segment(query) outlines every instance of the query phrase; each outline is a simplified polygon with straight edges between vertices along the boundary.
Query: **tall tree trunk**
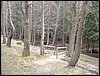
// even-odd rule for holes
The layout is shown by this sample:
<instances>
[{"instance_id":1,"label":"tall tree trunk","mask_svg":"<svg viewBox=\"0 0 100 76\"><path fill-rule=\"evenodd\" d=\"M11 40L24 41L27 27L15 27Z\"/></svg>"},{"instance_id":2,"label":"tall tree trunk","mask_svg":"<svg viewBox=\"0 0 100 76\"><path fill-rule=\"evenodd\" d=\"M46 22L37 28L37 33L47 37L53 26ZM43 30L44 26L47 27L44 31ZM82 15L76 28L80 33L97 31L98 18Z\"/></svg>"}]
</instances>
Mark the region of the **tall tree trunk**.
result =
<instances>
[{"instance_id":1,"label":"tall tree trunk","mask_svg":"<svg viewBox=\"0 0 100 76\"><path fill-rule=\"evenodd\" d=\"M41 44L40 51L40 55L43 55L44 57L44 0L42 3L42 14L43 12L42 19L42 26L41 31L42 29L41 38Z\"/></svg>"},{"instance_id":2,"label":"tall tree trunk","mask_svg":"<svg viewBox=\"0 0 100 76\"><path fill-rule=\"evenodd\" d=\"M32 46L34 41L33 40L34 35L33 37L33 27L32 25L32 29L31 40L31 44Z\"/></svg>"},{"instance_id":3,"label":"tall tree trunk","mask_svg":"<svg viewBox=\"0 0 100 76\"><path fill-rule=\"evenodd\" d=\"M35 13L34 15L34 25L33 26L34 34L33 38L34 36L34 40L33 44L35 45L35 41L36 33L36 29L35 24L36 26L35 21L36 23L35 18ZM33 5L33 7L34 7L34 6ZM34 10L34 9L33 8L33 10Z\"/></svg>"},{"instance_id":4,"label":"tall tree trunk","mask_svg":"<svg viewBox=\"0 0 100 76\"><path fill-rule=\"evenodd\" d=\"M54 45L56 37L56 32L57 34L56 30L57 31L58 22L59 12L60 6L60 2L57 10L57 16L55 29L54 33L54 37L53 40L52 45Z\"/></svg>"},{"instance_id":5,"label":"tall tree trunk","mask_svg":"<svg viewBox=\"0 0 100 76\"><path fill-rule=\"evenodd\" d=\"M21 21L20 30L19 40L23 39L22 38L22 33L23 29L22 31L23 27L23 13L21 13L22 17ZM22 2L21 0L20 3L21 11L23 9Z\"/></svg>"},{"instance_id":6,"label":"tall tree trunk","mask_svg":"<svg viewBox=\"0 0 100 76\"><path fill-rule=\"evenodd\" d=\"M22 27L20 25L20 31L19 40L21 40L22 32Z\"/></svg>"},{"instance_id":7,"label":"tall tree trunk","mask_svg":"<svg viewBox=\"0 0 100 76\"><path fill-rule=\"evenodd\" d=\"M87 46L87 50L89 53L90 48L89 50L90 46L90 43L88 41Z\"/></svg>"},{"instance_id":8,"label":"tall tree trunk","mask_svg":"<svg viewBox=\"0 0 100 76\"><path fill-rule=\"evenodd\" d=\"M33 42L34 38L33 40L34 36L34 32L33 34L34 29L32 24L32 29L31 40L31 45L33 45L33 43L34 41Z\"/></svg>"},{"instance_id":9,"label":"tall tree trunk","mask_svg":"<svg viewBox=\"0 0 100 76\"><path fill-rule=\"evenodd\" d=\"M35 45L35 38L36 34L35 23L35 18L34 20L34 28L33 26L34 31L34 35L33 38L34 36L34 40L33 44Z\"/></svg>"},{"instance_id":10,"label":"tall tree trunk","mask_svg":"<svg viewBox=\"0 0 100 76\"><path fill-rule=\"evenodd\" d=\"M7 42L7 46L10 47L11 47L11 40L15 32L15 27L12 21L11 16L11 6L9 1L7 2L9 14L9 18L11 26L10 30L11 28L10 33L7 39L8 39Z\"/></svg>"},{"instance_id":11,"label":"tall tree trunk","mask_svg":"<svg viewBox=\"0 0 100 76\"><path fill-rule=\"evenodd\" d=\"M80 18L79 24L78 28L76 32L77 32L76 35L76 40L75 49L74 47L75 51L72 57L71 58L70 63L69 61L68 66L75 66L78 61L78 60L80 56L81 46L80 47L81 43L82 31L81 30L85 29L83 28L85 19L86 11L87 1L83 1L82 9L80 10L83 10L79 13L81 13Z\"/></svg>"},{"instance_id":12,"label":"tall tree trunk","mask_svg":"<svg viewBox=\"0 0 100 76\"><path fill-rule=\"evenodd\" d=\"M24 27L24 49L22 53L22 56L25 57L29 56L30 55L29 44L29 20L28 13L29 15L28 10L28 6L29 8L28 3L28 1L25 1L25 10L24 14L25 12L24 17L25 22Z\"/></svg>"},{"instance_id":13,"label":"tall tree trunk","mask_svg":"<svg viewBox=\"0 0 100 76\"><path fill-rule=\"evenodd\" d=\"M47 33L47 46L49 43L49 39L50 31L49 27L50 29L50 23L48 24ZM49 5L49 21L50 19L50 13L51 7L49 3Z\"/></svg>"},{"instance_id":14,"label":"tall tree trunk","mask_svg":"<svg viewBox=\"0 0 100 76\"><path fill-rule=\"evenodd\" d=\"M7 1L6 4L6 19L5 22L6 20L5 26L6 24L6 37L8 37L8 12L7 5Z\"/></svg>"},{"instance_id":15,"label":"tall tree trunk","mask_svg":"<svg viewBox=\"0 0 100 76\"><path fill-rule=\"evenodd\" d=\"M71 9L72 13L71 14L72 21L71 25L72 23L71 28L71 32L69 41L68 52L68 56L71 57L72 57L74 51L75 43L76 30L77 26L76 21L76 1L72 2L74 3L71 2Z\"/></svg>"},{"instance_id":16,"label":"tall tree trunk","mask_svg":"<svg viewBox=\"0 0 100 76\"><path fill-rule=\"evenodd\" d=\"M25 22L24 17L25 11L24 8L25 8L24 4L25 6L24 2L21 1L20 3L21 5L22 17L22 26L21 24L22 28L21 30L20 39L18 40L23 40L24 30L24 20Z\"/></svg>"},{"instance_id":17,"label":"tall tree trunk","mask_svg":"<svg viewBox=\"0 0 100 76\"><path fill-rule=\"evenodd\" d=\"M4 4L6 3L2 2L2 12L1 10L2 16L2 26L3 38L3 44L7 43L6 42L6 38L5 27L5 20L4 22L5 18L5 13L4 15L5 11L4 8L5 10L5 5Z\"/></svg>"},{"instance_id":18,"label":"tall tree trunk","mask_svg":"<svg viewBox=\"0 0 100 76\"><path fill-rule=\"evenodd\" d=\"M29 15L28 13L29 17L29 46L31 43L31 35L32 31L31 33L32 27L32 1L29 1L29 5L30 3L29 7L28 11L29 9Z\"/></svg>"},{"instance_id":19,"label":"tall tree trunk","mask_svg":"<svg viewBox=\"0 0 100 76\"><path fill-rule=\"evenodd\" d=\"M19 40L21 40L22 28L20 24L20 31L19 36Z\"/></svg>"},{"instance_id":20,"label":"tall tree trunk","mask_svg":"<svg viewBox=\"0 0 100 76\"><path fill-rule=\"evenodd\" d=\"M32 45L35 45L35 38L36 34L35 30L36 32L35 27L35 18L34 20L34 24L32 26L32 36L31 34L32 38L31 36L32 40Z\"/></svg>"},{"instance_id":21,"label":"tall tree trunk","mask_svg":"<svg viewBox=\"0 0 100 76\"><path fill-rule=\"evenodd\" d=\"M34 16L33 15L34 20L33 18L34 22L32 20L33 25L32 23L32 28L31 41L31 45L35 45L35 30L36 32L35 27L35 14L33 14ZM34 11L33 6L34 8L34 3L32 1L32 11Z\"/></svg>"},{"instance_id":22,"label":"tall tree trunk","mask_svg":"<svg viewBox=\"0 0 100 76\"><path fill-rule=\"evenodd\" d=\"M35 27L35 23L34 25L34 43L33 43L35 46L35 39L36 33L35 30L36 32Z\"/></svg>"},{"instance_id":23,"label":"tall tree trunk","mask_svg":"<svg viewBox=\"0 0 100 76\"><path fill-rule=\"evenodd\" d=\"M89 52L90 43L89 43L87 39L86 46L86 51Z\"/></svg>"},{"instance_id":24,"label":"tall tree trunk","mask_svg":"<svg viewBox=\"0 0 100 76\"><path fill-rule=\"evenodd\" d=\"M94 46L96 45L92 44L92 50L96 50L94 48L96 47Z\"/></svg>"},{"instance_id":25,"label":"tall tree trunk","mask_svg":"<svg viewBox=\"0 0 100 76\"><path fill-rule=\"evenodd\" d=\"M50 29L48 28L50 28L48 24L47 35L47 46L49 43L49 38L50 32L49 31Z\"/></svg>"},{"instance_id":26,"label":"tall tree trunk","mask_svg":"<svg viewBox=\"0 0 100 76\"><path fill-rule=\"evenodd\" d=\"M65 37L64 31L64 27L63 25L62 32L62 46L65 46L64 39L65 41L64 37Z\"/></svg>"},{"instance_id":27,"label":"tall tree trunk","mask_svg":"<svg viewBox=\"0 0 100 76\"><path fill-rule=\"evenodd\" d=\"M9 38L7 40L7 44L5 44L9 47L11 47L11 40L13 35L12 31L13 32L11 28L9 34L7 38Z\"/></svg>"},{"instance_id":28,"label":"tall tree trunk","mask_svg":"<svg viewBox=\"0 0 100 76\"><path fill-rule=\"evenodd\" d=\"M24 16L22 14L22 20L21 25L22 23L21 28L21 33L19 39L19 40L23 40L24 30Z\"/></svg>"},{"instance_id":29,"label":"tall tree trunk","mask_svg":"<svg viewBox=\"0 0 100 76\"><path fill-rule=\"evenodd\" d=\"M62 45L63 47L65 43L64 42L64 36L65 38L64 34L65 36L64 31L65 27L64 29L65 25L65 1L63 1L63 24L62 28L63 26L62 31Z\"/></svg>"},{"instance_id":30,"label":"tall tree trunk","mask_svg":"<svg viewBox=\"0 0 100 76\"><path fill-rule=\"evenodd\" d=\"M81 36L81 50L83 46L83 40Z\"/></svg>"}]
</instances>

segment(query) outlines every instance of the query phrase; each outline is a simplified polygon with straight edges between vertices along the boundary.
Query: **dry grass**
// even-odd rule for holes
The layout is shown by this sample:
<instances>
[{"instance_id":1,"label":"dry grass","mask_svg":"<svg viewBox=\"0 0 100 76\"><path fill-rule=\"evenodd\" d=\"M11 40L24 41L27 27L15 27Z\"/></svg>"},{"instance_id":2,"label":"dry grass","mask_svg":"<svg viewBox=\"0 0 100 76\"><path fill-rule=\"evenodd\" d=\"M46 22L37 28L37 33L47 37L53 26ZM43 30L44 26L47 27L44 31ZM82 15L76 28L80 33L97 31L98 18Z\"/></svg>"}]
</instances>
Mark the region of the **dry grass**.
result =
<instances>
[{"instance_id":1,"label":"dry grass","mask_svg":"<svg viewBox=\"0 0 100 76\"><path fill-rule=\"evenodd\" d=\"M28 75L32 74L32 75L36 74L34 75L85 75L89 74L92 75L95 73L92 73L84 69L77 67L72 68L68 68L67 65L68 63L67 62L60 59L56 59L54 55L53 56L53 51L49 50L51 51L47 50L44 52L48 53L44 55L44 57L40 55L40 48L37 46L31 46L32 48L30 51L30 56L26 57L22 57L23 46L23 42L21 42L21 45L17 45L17 43L16 45L17 41L13 40L12 46L11 48L7 47L6 46L5 44L1 44L1 74L4 75L24 75L24 74ZM92 58L91 56L91 58L85 55L82 55L81 53L80 59L83 60L93 61L97 61L99 59ZM52 58L51 56L52 54Z\"/></svg>"}]
</instances>

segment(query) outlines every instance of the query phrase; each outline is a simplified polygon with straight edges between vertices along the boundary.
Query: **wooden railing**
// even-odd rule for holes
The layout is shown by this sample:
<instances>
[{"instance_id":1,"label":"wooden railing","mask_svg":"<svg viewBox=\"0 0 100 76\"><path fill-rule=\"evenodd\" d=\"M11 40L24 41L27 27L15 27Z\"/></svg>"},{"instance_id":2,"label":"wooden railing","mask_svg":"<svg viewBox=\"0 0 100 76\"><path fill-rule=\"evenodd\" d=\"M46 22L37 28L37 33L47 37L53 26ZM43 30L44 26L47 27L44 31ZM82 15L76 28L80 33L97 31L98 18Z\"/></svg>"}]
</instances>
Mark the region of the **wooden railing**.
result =
<instances>
[{"instance_id":1,"label":"wooden railing","mask_svg":"<svg viewBox=\"0 0 100 76\"><path fill-rule=\"evenodd\" d=\"M44 45L44 47L48 48L52 48L56 51L54 52L56 56L56 59L58 59L58 50L64 49L67 50L67 47L58 47L50 45Z\"/></svg>"}]
</instances>

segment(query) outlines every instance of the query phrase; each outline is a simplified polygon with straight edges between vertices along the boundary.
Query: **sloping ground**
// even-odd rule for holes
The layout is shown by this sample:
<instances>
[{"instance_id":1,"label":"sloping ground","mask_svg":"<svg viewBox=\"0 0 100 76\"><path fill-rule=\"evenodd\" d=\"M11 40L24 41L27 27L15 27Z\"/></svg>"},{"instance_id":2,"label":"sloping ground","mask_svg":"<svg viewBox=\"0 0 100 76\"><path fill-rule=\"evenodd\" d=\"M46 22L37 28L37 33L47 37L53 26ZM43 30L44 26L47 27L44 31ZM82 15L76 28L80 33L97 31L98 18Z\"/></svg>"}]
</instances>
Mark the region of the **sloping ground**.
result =
<instances>
[{"instance_id":1,"label":"sloping ground","mask_svg":"<svg viewBox=\"0 0 100 76\"><path fill-rule=\"evenodd\" d=\"M87 70L94 73L99 74L99 66L96 66L88 63L81 60L80 59L77 65L77 66Z\"/></svg>"},{"instance_id":2,"label":"sloping ground","mask_svg":"<svg viewBox=\"0 0 100 76\"><path fill-rule=\"evenodd\" d=\"M73 68L67 67L68 62L67 64L67 62L60 59L61 57L62 59L63 55L61 56L60 54L59 59L55 59L57 58L52 54L54 53L46 54L43 58L40 54L39 56L39 48L38 46L34 46L30 48L31 50L31 55L28 57L22 57L23 44L22 42L22 45L16 45L16 42L18 41L13 40L12 43L12 47L10 48L6 47L6 45L5 44L1 44L1 74L4 75L26 75L24 74L29 75L60 75L58 74L63 75L89 75L87 74L91 75L95 75L97 73L93 73L87 70L80 67L77 67L77 66Z\"/></svg>"}]
</instances>

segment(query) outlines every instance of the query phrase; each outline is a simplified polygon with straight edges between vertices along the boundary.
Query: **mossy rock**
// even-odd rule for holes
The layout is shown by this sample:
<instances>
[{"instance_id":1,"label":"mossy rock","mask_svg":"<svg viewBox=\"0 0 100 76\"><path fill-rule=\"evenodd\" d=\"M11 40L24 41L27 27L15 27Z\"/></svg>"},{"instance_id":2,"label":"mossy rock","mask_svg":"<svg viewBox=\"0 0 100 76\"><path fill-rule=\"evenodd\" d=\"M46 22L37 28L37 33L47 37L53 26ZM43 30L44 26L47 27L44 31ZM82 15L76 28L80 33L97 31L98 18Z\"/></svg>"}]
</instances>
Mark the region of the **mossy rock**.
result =
<instances>
[{"instance_id":1,"label":"mossy rock","mask_svg":"<svg viewBox=\"0 0 100 76\"><path fill-rule=\"evenodd\" d=\"M30 56L30 51L28 50L24 50L22 53L22 57L25 57Z\"/></svg>"}]
</instances>

